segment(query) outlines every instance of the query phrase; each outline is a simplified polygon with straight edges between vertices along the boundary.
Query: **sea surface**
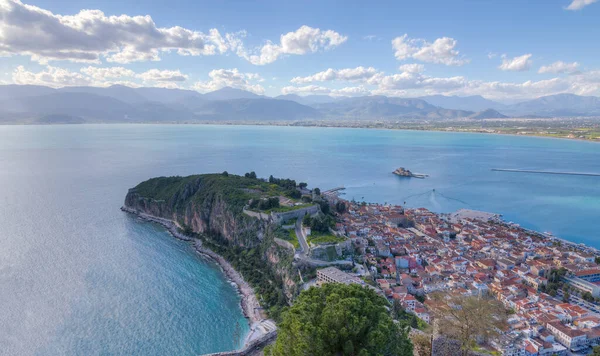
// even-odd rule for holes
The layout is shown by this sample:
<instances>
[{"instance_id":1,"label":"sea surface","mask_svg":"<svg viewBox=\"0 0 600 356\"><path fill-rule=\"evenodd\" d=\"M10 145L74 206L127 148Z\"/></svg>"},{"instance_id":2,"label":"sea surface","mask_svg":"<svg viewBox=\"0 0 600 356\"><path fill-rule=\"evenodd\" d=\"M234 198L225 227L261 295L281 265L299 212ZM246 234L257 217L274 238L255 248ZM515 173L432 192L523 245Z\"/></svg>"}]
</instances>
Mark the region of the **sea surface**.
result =
<instances>
[{"instance_id":1,"label":"sea surface","mask_svg":"<svg viewBox=\"0 0 600 356\"><path fill-rule=\"evenodd\" d=\"M171 238L165 230L120 211L127 189L150 177L226 171L239 174L254 170L260 176L289 177L323 189L346 186L344 198L362 201L401 204L444 212L465 208L501 213L505 219L539 231L549 231L560 237L600 248L600 177L493 172L492 167L600 173L600 143L554 139L476 134L382 130L281 127L166 125L75 125L71 126L0 126L0 355L192 355L233 349L240 345L249 328L239 306L239 297L216 265L199 257L188 244ZM396 178L391 172L399 166L431 176L425 179Z\"/></svg>"}]
</instances>

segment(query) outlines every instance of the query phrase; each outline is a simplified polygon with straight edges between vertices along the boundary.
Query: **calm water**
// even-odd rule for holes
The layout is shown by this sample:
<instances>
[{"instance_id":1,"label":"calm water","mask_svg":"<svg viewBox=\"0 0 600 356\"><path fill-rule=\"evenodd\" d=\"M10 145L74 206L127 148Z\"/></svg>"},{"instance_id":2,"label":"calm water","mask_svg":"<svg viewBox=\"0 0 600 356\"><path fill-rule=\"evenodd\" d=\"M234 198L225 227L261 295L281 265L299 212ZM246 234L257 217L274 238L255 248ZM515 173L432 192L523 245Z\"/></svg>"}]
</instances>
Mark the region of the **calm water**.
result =
<instances>
[{"instance_id":1,"label":"calm water","mask_svg":"<svg viewBox=\"0 0 600 356\"><path fill-rule=\"evenodd\" d=\"M563 171L600 172L600 145L594 143L536 138L468 134L313 128L128 125L88 126L0 126L0 353L8 355L137 354L149 355L196 354L235 348L240 340L232 341L238 323L242 337L248 329L238 304L239 298L216 266L199 258L187 244L174 240L159 227L139 221L119 210L128 188L149 177L224 171L240 174L254 169L259 176L290 177L324 189L344 185L348 199L407 204L413 207L423 206L442 213L465 207L501 213L508 220L575 241L600 247L597 229L600 212L600 177L542 175L492 172L490 168L549 169ZM390 172L400 166L431 175L426 179L401 179Z\"/></svg>"}]
</instances>

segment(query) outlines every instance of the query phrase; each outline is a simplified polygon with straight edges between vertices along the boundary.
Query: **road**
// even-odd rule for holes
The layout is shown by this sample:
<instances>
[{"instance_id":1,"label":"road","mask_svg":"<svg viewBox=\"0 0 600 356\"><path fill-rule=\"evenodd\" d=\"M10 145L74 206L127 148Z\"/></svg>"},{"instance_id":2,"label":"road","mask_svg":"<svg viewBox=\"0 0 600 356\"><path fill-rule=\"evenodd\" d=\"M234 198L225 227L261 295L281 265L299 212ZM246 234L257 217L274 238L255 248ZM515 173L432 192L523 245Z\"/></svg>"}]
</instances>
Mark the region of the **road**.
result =
<instances>
[{"instance_id":1,"label":"road","mask_svg":"<svg viewBox=\"0 0 600 356\"><path fill-rule=\"evenodd\" d=\"M299 217L296 222L295 227L295 232L298 240L302 248L302 250L299 254L306 257L310 255L310 252L306 237L302 228L302 218Z\"/></svg>"}]
</instances>

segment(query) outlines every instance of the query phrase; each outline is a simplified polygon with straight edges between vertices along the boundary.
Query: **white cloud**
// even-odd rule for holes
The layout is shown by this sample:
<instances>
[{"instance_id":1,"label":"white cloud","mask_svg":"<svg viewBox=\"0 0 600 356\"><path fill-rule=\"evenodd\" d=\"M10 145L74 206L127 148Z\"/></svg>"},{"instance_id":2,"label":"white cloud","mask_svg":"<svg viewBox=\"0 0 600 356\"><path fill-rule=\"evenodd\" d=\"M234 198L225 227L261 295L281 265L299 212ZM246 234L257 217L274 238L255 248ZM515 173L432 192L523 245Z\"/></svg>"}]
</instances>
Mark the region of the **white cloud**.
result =
<instances>
[{"instance_id":1,"label":"white cloud","mask_svg":"<svg viewBox=\"0 0 600 356\"><path fill-rule=\"evenodd\" d=\"M571 93L581 95L600 95L600 71L577 72L565 77L560 77L537 81L510 82L471 80L463 76L445 77L434 77L426 75L414 68L402 67L403 72L389 75L379 72L369 78L365 78L354 80L362 85L355 87L350 87L356 95L381 95L411 97L430 94L459 95L480 95L493 99L527 99L547 95L563 93ZM334 89L323 86L309 85L300 87L290 86L281 89L285 93L310 94L350 95L350 89ZM328 76L326 71L304 78L337 78L337 74L342 70L336 70L334 76ZM295 80L296 84L307 81Z\"/></svg>"},{"instance_id":2,"label":"white cloud","mask_svg":"<svg viewBox=\"0 0 600 356\"><path fill-rule=\"evenodd\" d=\"M135 72L131 70L121 67L105 67L107 68L89 66L89 67L80 68L80 72L86 75L91 77L95 80L100 81L104 80L108 78L114 78L131 77L135 76Z\"/></svg>"},{"instance_id":3,"label":"white cloud","mask_svg":"<svg viewBox=\"0 0 600 356\"><path fill-rule=\"evenodd\" d=\"M557 61L549 65L540 67L538 73L542 74L547 73L572 73L577 72L579 66L579 62L567 63L561 61Z\"/></svg>"},{"instance_id":4,"label":"white cloud","mask_svg":"<svg viewBox=\"0 0 600 356\"><path fill-rule=\"evenodd\" d=\"M310 53L314 53L320 50L328 50L337 47L346 41L347 37L340 34L332 30L323 31L318 28L314 28L304 25L296 31L281 35L279 45L269 41L259 49L257 54L246 54L242 47L238 47L238 55L245 58L253 64L258 65L263 65L271 63L277 60L281 55L302 55Z\"/></svg>"},{"instance_id":5,"label":"white cloud","mask_svg":"<svg viewBox=\"0 0 600 356\"><path fill-rule=\"evenodd\" d=\"M425 69L424 65L420 64L404 64L399 67L399 70L403 72L416 73L422 73Z\"/></svg>"},{"instance_id":6,"label":"white cloud","mask_svg":"<svg viewBox=\"0 0 600 356\"><path fill-rule=\"evenodd\" d=\"M467 81L467 79L461 76L437 78L424 75L420 73L403 72L403 73L385 76L379 78L378 84L379 89L384 90L431 89L438 91L444 91L451 90L463 87Z\"/></svg>"},{"instance_id":7,"label":"white cloud","mask_svg":"<svg viewBox=\"0 0 600 356\"><path fill-rule=\"evenodd\" d=\"M78 86L86 86L105 87L117 84L133 87L141 87L142 85L134 80L141 79L144 86L152 87L175 88L180 87L175 83L187 80L188 76L182 73L178 70L162 70L154 69L141 73L136 73L132 70L121 67L96 67L90 66L81 68L79 72L75 72L62 68L47 65L45 69L39 72L27 71L24 66L18 66L12 74L12 79L15 84L20 84L43 85L53 87Z\"/></svg>"},{"instance_id":8,"label":"white cloud","mask_svg":"<svg viewBox=\"0 0 600 356\"><path fill-rule=\"evenodd\" d=\"M260 76L254 73L242 73L236 68L232 69L223 69L213 70L209 73L210 81L199 81L194 84L192 88L200 92L208 92L220 89L224 87L231 87L249 91L258 94L263 94L265 90L262 85L253 83L262 79Z\"/></svg>"},{"instance_id":9,"label":"white cloud","mask_svg":"<svg viewBox=\"0 0 600 356\"><path fill-rule=\"evenodd\" d=\"M288 86L281 89L282 94L316 95L344 96L362 96L369 95L370 91L363 86L350 87L346 87L339 89L333 89L321 86L311 85L300 87Z\"/></svg>"},{"instance_id":10,"label":"white cloud","mask_svg":"<svg viewBox=\"0 0 600 356\"><path fill-rule=\"evenodd\" d=\"M163 70L153 69L137 75L137 77L145 81L168 82L179 82L187 80L188 76L182 73L178 70Z\"/></svg>"},{"instance_id":11,"label":"white cloud","mask_svg":"<svg viewBox=\"0 0 600 356\"><path fill-rule=\"evenodd\" d=\"M367 67L358 66L360 67L342 69L338 70L330 68L324 71L305 77L296 77L291 80L292 83L299 84L337 80L344 81L357 81L371 78L379 72L373 67Z\"/></svg>"},{"instance_id":12,"label":"white cloud","mask_svg":"<svg viewBox=\"0 0 600 356\"><path fill-rule=\"evenodd\" d=\"M498 54L497 53L489 52L487 55L488 59L492 59L496 57L497 57Z\"/></svg>"},{"instance_id":13,"label":"white cloud","mask_svg":"<svg viewBox=\"0 0 600 356\"><path fill-rule=\"evenodd\" d=\"M531 61L532 54L526 54L524 55L515 57L511 59L506 57L506 55L502 55L502 64L498 68L504 71L526 71L530 69L532 64L532 59Z\"/></svg>"},{"instance_id":14,"label":"white cloud","mask_svg":"<svg viewBox=\"0 0 600 356\"><path fill-rule=\"evenodd\" d=\"M579 10L591 4L596 2L598 0L572 0L571 4L565 9L570 10Z\"/></svg>"},{"instance_id":15,"label":"white cloud","mask_svg":"<svg viewBox=\"0 0 600 356\"><path fill-rule=\"evenodd\" d=\"M374 35L367 35L362 37L364 40L371 41L378 40L379 38L378 36Z\"/></svg>"},{"instance_id":16,"label":"white cloud","mask_svg":"<svg viewBox=\"0 0 600 356\"><path fill-rule=\"evenodd\" d=\"M224 39L217 29L210 30L208 34L176 26L168 28L157 27L151 16L107 16L100 10L82 10L74 15L59 15L38 7L24 4L18 0L0 0L0 53L7 55L28 55L35 61L43 63L54 60L68 60L74 62L100 63L101 57L105 57L108 62L126 63L138 61L159 61L161 52L174 50L181 55L210 55L238 49L239 41L236 34L226 34Z\"/></svg>"},{"instance_id":17,"label":"white cloud","mask_svg":"<svg viewBox=\"0 0 600 356\"><path fill-rule=\"evenodd\" d=\"M154 83L153 87L163 88L172 89L180 89L180 87L177 83L173 82L165 81L161 81Z\"/></svg>"},{"instance_id":18,"label":"white cloud","mask_svg":"<svg viewBox=\"0 0 600 356\"><path fill-rule=\"evenodd\" d=\"M438 38L432 43L422 39L410 39L406 34L392 40L392 46L395 51L395 56L398 60L415 59L425 62L456 66L462 66L470 61L460 56L459 51L455 49L457 42L455 39L447 37Z\"/></svg>"},{"instance_id":19,"label":"white cloud","mask_svg":"<svg viewBox=\"0 0 600 356\"><path fill-rule=\"evenodd\" d=\"M36 72L27 71L24 66L21 65L16 68L12 74L12 79L15 84L28 85L40 85L52 87L75 86L84 86L89 85L93 82L87 77L86 77L80 73L70 71L65 69L54 67L48 65L45 70L35 73Z\"/></svg>"},{"instance_id":20,"label":"white cloud","mask_svg":"<svg viewBox=\"0 0 600 356\"><path fill-rule=\"evenodd\" d=\"M421 74L424 70L424 65L420 64L406 64L399 67L402 73L390 75L378 71L372 67L362 67L342 69L330 69L305 77L296 77L290 81L295 84L303 84L315 82L338 81L345 81L358 82L367 85L376 86L381 90L395 90L418 89L434 88L441 89L451 89L463 86L466 81L465 77L435 78ZM316 87L309 86L304 88L310 88L316 91Z\"/></svg>"}]
</instances>

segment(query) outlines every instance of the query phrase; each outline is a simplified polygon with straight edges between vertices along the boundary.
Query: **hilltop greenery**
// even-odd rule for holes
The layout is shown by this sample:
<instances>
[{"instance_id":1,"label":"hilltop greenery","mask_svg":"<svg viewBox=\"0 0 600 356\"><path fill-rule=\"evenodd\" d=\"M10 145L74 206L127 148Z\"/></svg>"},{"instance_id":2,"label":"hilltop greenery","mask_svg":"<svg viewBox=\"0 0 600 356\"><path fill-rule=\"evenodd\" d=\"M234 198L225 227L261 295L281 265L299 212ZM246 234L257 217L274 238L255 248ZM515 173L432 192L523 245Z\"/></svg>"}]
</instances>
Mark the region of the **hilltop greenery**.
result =
<instances>
[{"instance_id":1,"label":"hilltop greenery","mask_svg":"<svg viewBox=\"0 0 600 356\"><path fill-rule=\"evenodd\" d=\"M278 337L275 344L265 349L265 355L277 356L332 355L358 355L407 356L412 355L412 345L407 335L408 329L394 322L390 316L387 306L387 301L372 290L358 285L349 285L330 283L319 288L313 287L301 293L293 305L283 315L283 319L279 326Z\"/></svg>"},{"instance_id":2,"label":"hilltop greenery","mask_svg":"<svg viewBox=\"0 0 600 356\"><path fill-rule=\"evenodd\" d=\"M135 187L136 192L141 196L155 200L168 202L176 208L184 207L190 201L201 203L208 201L217 196L226 201L229 209L236 213L241 213L244 207L251 201L252 207L267 211L283 211L292 210L296 207L280 207L277 197L286 196L298 200L300 192L296 189L296 181L287 179L270 178L270 182L258 178L254 172L246 173L243 177L224 172L219 174L211 174L195 175L184 177L179 176L154 178L141 183Z\"/></svg>"}]
</instances>

